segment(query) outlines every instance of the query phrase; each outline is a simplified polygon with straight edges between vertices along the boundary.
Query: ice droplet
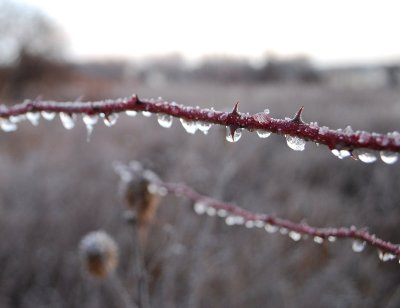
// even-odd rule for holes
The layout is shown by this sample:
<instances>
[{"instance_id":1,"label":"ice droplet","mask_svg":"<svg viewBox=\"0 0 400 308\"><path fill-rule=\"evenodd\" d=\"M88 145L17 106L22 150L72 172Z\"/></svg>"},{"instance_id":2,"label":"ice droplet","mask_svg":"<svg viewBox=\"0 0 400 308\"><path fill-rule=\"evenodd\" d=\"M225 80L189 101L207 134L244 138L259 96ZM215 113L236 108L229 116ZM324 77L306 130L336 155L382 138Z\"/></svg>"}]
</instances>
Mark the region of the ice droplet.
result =
<instances>
[{"instance_id":1,"label":"ice droplet","mask_svg":"<svg viewBox=\"0 0 400 308\"><path fill-rule=\"evenodd\" d=\"M256 220L254 223L255 227L260 228L266 227L265 226L265 225L264 221L260 220Z\"/></svg>"},{"instance_id":2,"label":"ice droplet","mask_svg":"<svg viewBox=\"0 0 400 308\"><path fill-rule=\"evenodd\" d=\"M299 241L301 239L302 235L298 232L294 231L290 231L289 233L289 237L293 240L295 241Z\"/></svg>"},{"instance_id":3,"label":"ice droplet","mask_svg":"<svg viewBox=\"0 0 400 308\"><path fill-rule=\"evenodd\" d=\"M245 222L245 227L250 229L251 228L255 227L254 226L254 221L250 220L249 220Z\"/></svg>"},{"instance_id":4,"label":"ice droplet","mask_svg":"<svg viewBox=\"0 0 400 308\"><path fill-rule=\"evenodd\" d=\"M211 216L215 216L217 212L217 210L213 207L207 207L206 211L207 215Z\"/></svg>"},{"instance_id":5,"label":"ice droplet","mask_svg":"<svg viewBox=\"0 0 400 308\"><path fill-rule=\"evenodd\" d=\"M142 115L146 117L150 117L151 116L151 112L147 111L142 111Z\"/></svg>"},{"instance_id":6,"label":"ice droplet","mask_svg":"<svg viewBox=\"0 0 400 308\"><path fill-rule=\"evenodd\" d=\"M271 134L271 132L263 130L257 130L256 133L257 131L257 135L261 138L268 138Z\"/></svg>"},{"instance_id":7,"label":"ice droplet","mask_svg":"<svg viewBox=\"0 0 400 308\"><path fill-rule=\"evenodd\" d=\"M331 149L332 154L339 158L340 159L342 159L350 156L351 155L350 151L346 150L341 150L333 149L332 151Z\"/></svg>"},{"instance_id":8,"label":"ice droplet","mask_svg":"<svg viewBox=\"0 0 400 308\"><path fill-rule=\"evenodd\" d=\"M377 159L376 155L373 151L367 150L355 150L356 154L359 160L365 163L372 163L376 161Z\"/></svg>"},{"instance_id":9,"label":"ice droplet","mask_svg":"<svg viewBox=\"0 0 400 308\"><path fill-rule=\"evenodd\" d=\"M170 128L172 126L173 120L172 116L164 114L158 114L157 119L159 125L165 128Z\"/></svg>"},{"instance_id":10,"label":"ice droplet","mask_svg":"<svg viewBox=\"0 0 400 308\"><path fill-rule=\"evenodd\" d=\"M94 114L93 115L85 114L82 119L86 127L87 135L87 142L91 141L90 140L91 135L93 131L93 127L98 121L98 115Z\"/></svg>"},{"instance_id":11,"label":"ice droplet","mask_svg":"<svg viewBox=\"0 0 400 308\"><path fill-rule=\"evenodd\" d=\"M30 112L26 113L27 120L28 119L31 123L32 125L37 126L39 124L40 114L39 112Z\"/></svg>"},{"instance_id":12,"label":"ice droplet","mask_svg":"<svg viewBox=\"0 0 400 308\"><path fill-rule=\"evenodd\" d=\"M336 241L336 237L334 236L328 236L328 241L331 242L335 242Z\"/></svg>"},{"instance_id":13,"label":"ice droplet","mask_svg":"<svg viewBox=\"0 0 400 308\"><path fill-rule=\"evenodd\" d=\"M226 126L226 139L228 142L232 142L232 143L236 142L241 138L242 134L242 128L237 128L232 131L234 129L228 126L227 128Z\"/></svg>"},{"instance_id":14,"label":"ice droplet","mask_svg":"<svg viewBox=\"0 0 400 308\"><path fill-rule=\"evenodd\" d=\"M208 207L206 203L202 201L197 201L194 205L194 210L196 213L196 214L200 215L204 214L207 210L207 206Z\"/></svg>"},{"instance_id":15,"label":"ice droplet","mask_svg":"<svg viewBox=\"0 0 400 308\"><path fill-rule=\"evenodd\" d=\"M197 128L197 123L193 121L189 121L182 118L180 118L180 121L182 125L186 131L187 133L191 134L195 134L195 131L196 133L198 126Z\"/></svg>"},{"instance_id":16,"label":"ice droplet","mask_svg":"<svg viewBox=\"0 0 400 308\"><path fill-rule=\"evenodd\" d=\"M397 162L398 158L398 153L394 152L386 151L381 151L380 154L381 159L384 163L389 164L393 164Z\"/></svg>"},{"instance_id":17,"label":"ice droplet","mask_svg":"<svg viewBox=\"0 0 400 308\"><path fill-rule=\"evenodd\" d=\"M306 141L298 137L294 136L286 135L286 137L287 145L292 149L296 151L303 151L305 148Z\"/></svg>"},{"instance_id":18,"label":"ice droplet","mask_svg":"<svg viewBox=\"0 0 400 308\"><path fill-rule=\"evenodd\" d=\"M22 121L26 120L26 115L22 114L18 115L12 116L9 117L10 122L16 124Z\"/></svg>"},{"instance_id":19,"label":"ice droplet","mask_svg":"<svg viewBox=\"0 0 400 308\"><path fill-rule=\"evenodd\" d=\"M5 132L10 132L15 131L17 130L17 126L14 122L13 124L9 119L0 119L0 125L1 129Z\"/></svg>"},{"instance_id":20,"label":"ice droplet","mask_svg":"<svg viewBox=\"0 0 400 308\"><path fill-rule=\"evenodd\" d=\"M352 244L352 249L353 251L358 253L363 251L366 245L366 241L354 240Z\"/></svg>"},{"instance_id":21,"label":"ice droplet","mask_svg":"<svg viewBox=\"0 0 400 308\"><path fill-rule=\"evenodd\" d=\"M131 110L126 110L125 113L127 116L134 117L137 115L137 111Z\"/></svg>"},{"instance_id":22,"label":"ice droplet","mask_svg":"<svg viewBox=\"0 0 400 308\"><path fill-rule=\"evenodd\" d=\"M314 239L314 242L318 244L322 244L324 241L325 240L321 237L319 236L314 236L313 241Z\"/></svg>"},{"instance_id":23,"label":"ice droplet","mask_svg":"<svg viewBox=\"0 0 400 308\"><path fill-rule=\"evenodd\" d=\"M217 216L223 218L227 216L228 214L228 212L226 210L222 209L218 209L217 212Z\"/></svg>"},{"instance_id":24,"label":"ice droplet","mask_svg":"<svg viewBox=\"0 0 400 308\"><path fill-rule=\"evenodd\" d=\"M55 112L42 111L41 114L44 119L48 121L52 121L55 118L56 114Z\"/></svg>"},{"instance_id":25,"label":"ice droplet","mask_svg":"<svg viewBox=\"0 0 400 308\"><path fill-rule=\"evenodd\" d=\"M233 216L228 216L227 218L226 216L225 223L229 226L231 226L235 224L235 217Z\"/></svg>"},{"instance_id":26,"label":"ice droplet","mask_svg":"<svg viewBox=\"0 0 400 308\"><path fill-rule=\"evenodd\" d=\"M243 225L245 221L243 217L241 216L235 216L235 224L238 225Z\"/></svg>"},{"instance_id":27,"label":"ice droplet","mask_svg":"<svg viewBox=\"0 0 400 308\"><path fill-rule=\"evenodd\" d=\"M396 257L395 255L387 252L384 252L380 250L378 250L378 256L381 261L385 262L395 259Z\"/></svg>"},{"instance_id":28,"label":"ice droplet","mask_svg":"<svg viewBox=\"0 0 400 308\"><path fill-rule=\"evenodd\" d=\"M268 223L265 226L265 228L266 232L270 233L273 234L271 233L276 233L278 231L278 227L274 225L272 225Z\"/></svg>"},{"instance_id":29,"label":"ice droplet","mask_svg":"<svg viewBox=\"0 0 400 308\"><path fill-rule=\"evenodd\" d=\"M70 114L62 112L60 112L59 115L61 121L64 128L68 130L72 129L75 125L75 121L74 117L76 116L71 116Z\"/></svg>"},{"instance_id":30,"label":"ice droplet","mask_svg":"<svg viewBox=\"0 0 400 308\"><path fill-rule=\"evenodd\" d=\"M287 228L281 227L279 230L279 232L283 235L289 234L287 233L289 232Z\"/></svg>"},{"instance_id":31,"label":"ice droplet","mask_svg":"<svg viewBox=\"0 0 400 308\"><path fill-rule=\"evenodd\" d=\"M112 113L110 114L104 115L104 120L103 120L105 125L108 127L110 127L116 124L118 118L118 114L116 113Z\"/></svg>"},{"instance_id":32,"label":"ice droplet","mask_svg":"<svg viewBox=\"0 0 400 308\"><path fill-rule=\"evenodd\" d=\"M207 135L209 130L212 126L212 124L207 122L198 122L197 124L197 128L206 135Z\"/></svg>"}]
</instances>

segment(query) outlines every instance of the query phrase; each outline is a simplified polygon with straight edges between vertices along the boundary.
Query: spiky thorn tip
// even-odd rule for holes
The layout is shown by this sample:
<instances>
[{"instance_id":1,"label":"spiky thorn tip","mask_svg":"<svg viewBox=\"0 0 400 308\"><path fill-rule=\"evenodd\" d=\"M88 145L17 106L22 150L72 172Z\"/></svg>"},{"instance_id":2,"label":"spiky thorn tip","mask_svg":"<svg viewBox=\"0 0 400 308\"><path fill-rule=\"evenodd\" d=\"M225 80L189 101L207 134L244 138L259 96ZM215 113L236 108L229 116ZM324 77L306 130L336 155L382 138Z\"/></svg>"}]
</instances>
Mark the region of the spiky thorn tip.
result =
<instances>
[{"instance_id":1,"label":"spiky thorn tip","mask_svg":"<svg viewBox=\"0 0 400 308\"><path fill-rule=\"evenodd\" d=\"M294 117L291 121L294 122L298 123L303 124L305 123L302 118L302 114L304 109L304 106L302 106L297 112Z\"/></svg>"}]
</instances>

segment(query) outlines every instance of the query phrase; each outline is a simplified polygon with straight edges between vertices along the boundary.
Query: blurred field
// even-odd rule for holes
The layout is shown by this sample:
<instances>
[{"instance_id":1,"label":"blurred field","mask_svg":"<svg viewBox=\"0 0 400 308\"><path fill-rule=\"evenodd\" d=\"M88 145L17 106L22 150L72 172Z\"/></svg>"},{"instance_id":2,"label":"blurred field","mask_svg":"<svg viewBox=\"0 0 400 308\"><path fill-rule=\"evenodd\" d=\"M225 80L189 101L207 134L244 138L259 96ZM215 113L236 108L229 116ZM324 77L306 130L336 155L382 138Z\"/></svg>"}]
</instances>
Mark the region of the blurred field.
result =
<instances>
[{"instance_id":1,"label":"blurred field","mask_svg":"<svg viewBox=\"0 0 400 308\"><path fill-rule=\"evenodd\" d=\"M88 230L105 229L115 237L120 247L121 257L118 275L127 291L135 298L135 274L133 270L131 230L122 219L123 205L117 194L118 177L112 170L112 161L139 160L160 174L165 181L185 182L202 192L211 196L236 203L250 210L274 214L297 221L304 220L314 226L347 226L368 227L371 232L394 242L399 242L400 204L399 186L400 182L399 165L388 166L380 162L370 165L348 159L341 161L330 154L327 148L308 143L304 152L298 153L289 149L281 135L259 140L256 134L245 131L239 143L229 144L225 141L223 128L212 127L208 136L186 134L177 119L170 129L160 128L154 116L130 118L121 115L116 125L109 129L101 123L96 126L90 143L86 143L86 131L81 121L71 132L63 129L58 118L53 122L42 121L36 129L28 123L22 123L16 133L0 133L0 265L0 307L123 307L121 299L110 281L101 282L88 278L81 269L77 248L80 239ZM152 307L400 307L400 268L397 261L384 263L379 261L376 251L370 248L359 254L352 252L350 241L340 241L330 244L317 245L310 240L297 243L280 234L271 235L262 230L226 226L221 219L196 216L188 201L167 196L162 202L145 251L146 269L150 276ZM229 109L239 100L241 112L256 112L269 108L273 117L292 116L300 106L305 105L304 119L339 129L351 124L353 128L379 132L399 130L400 106L400 91L395 89L359 89L319 86L168 83L151 87L144 84L122 84L107 88L100 94L110 98L130 95L133 91L144 97L161 97L184 104ZM72 99L84 93L78 88L64 87L47 96L57 99Z\"/></svg>"}]
</instances>

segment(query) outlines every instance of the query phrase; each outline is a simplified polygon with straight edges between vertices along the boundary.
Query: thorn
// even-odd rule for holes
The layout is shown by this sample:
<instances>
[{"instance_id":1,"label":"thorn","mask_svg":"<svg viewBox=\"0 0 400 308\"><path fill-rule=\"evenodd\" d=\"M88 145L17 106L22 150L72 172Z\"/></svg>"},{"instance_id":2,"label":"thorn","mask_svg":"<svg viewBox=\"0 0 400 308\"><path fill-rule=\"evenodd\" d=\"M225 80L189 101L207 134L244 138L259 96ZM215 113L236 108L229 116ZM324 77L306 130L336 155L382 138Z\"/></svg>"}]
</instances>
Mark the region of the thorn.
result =
<instances>
[{"instance_id":1,"label":"thorn","mask_svg":"<svg viewBox=\"0 0 400 308\"><path fill-rule=\"evenodd\" d=\"M238 108L239 102L236 102L236 103L231 113L231 114L235 115L239 115Z\"/></svg>"},{"instance_id":2,"label":"thorn","mask_svg":"<svg viewBox=\"0 0 400 308\"><path fill-rule=\"evenodd\" d=\"M304 109L304 106L302 106L291 121L294 122L300 123L302 124L306 123L302 120L302 113Z\"/></svg>"}]
</instances>

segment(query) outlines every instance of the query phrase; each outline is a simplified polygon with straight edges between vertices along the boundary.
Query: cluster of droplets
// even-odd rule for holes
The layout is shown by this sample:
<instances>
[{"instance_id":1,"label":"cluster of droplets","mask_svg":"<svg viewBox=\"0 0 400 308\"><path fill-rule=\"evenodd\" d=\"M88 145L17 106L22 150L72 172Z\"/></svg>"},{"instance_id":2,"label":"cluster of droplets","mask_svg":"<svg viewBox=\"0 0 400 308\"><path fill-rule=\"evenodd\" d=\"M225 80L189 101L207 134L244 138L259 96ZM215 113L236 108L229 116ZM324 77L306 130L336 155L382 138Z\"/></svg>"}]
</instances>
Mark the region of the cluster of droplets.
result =
<instances>
[{"instance_id":1,"label":"cluster of droplets","mask_svg":"<svg viewBox=\"0 0 400 308\"><path fill-rule=\"evenodd\" d=\"M379 154L377 152L367 149L357 149L353 150L345 149L335 149L331 150L332 154L341 159L349 157L353 157L359 160L364 163L373 163L377 161L379 155L382 161L387 164L393 164L397 162L399 154L395 152L387 151L380 151Z\"/></svg>"}]
</instances>

